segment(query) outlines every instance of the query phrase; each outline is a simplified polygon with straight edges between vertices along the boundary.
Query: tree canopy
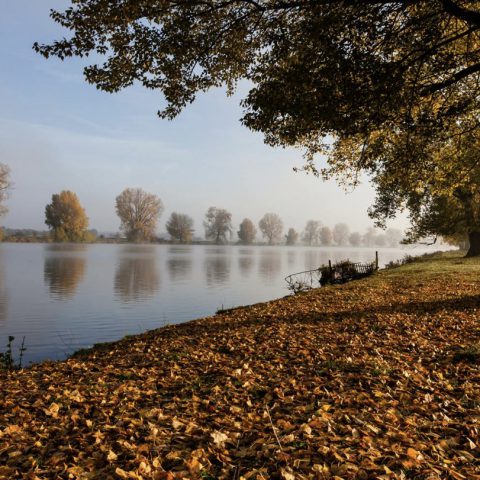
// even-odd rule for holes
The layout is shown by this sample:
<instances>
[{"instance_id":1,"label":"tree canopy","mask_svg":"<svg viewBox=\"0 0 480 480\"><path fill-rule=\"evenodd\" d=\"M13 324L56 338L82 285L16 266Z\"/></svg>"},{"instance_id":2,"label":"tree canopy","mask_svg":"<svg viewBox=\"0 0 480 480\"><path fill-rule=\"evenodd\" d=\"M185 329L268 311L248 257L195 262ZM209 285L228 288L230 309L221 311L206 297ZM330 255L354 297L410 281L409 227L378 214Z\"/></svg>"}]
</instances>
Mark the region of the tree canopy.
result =
<instances>
[{"instance_id":1,"label":"tree canopy","mask_svg":"<svg viewBox=\"0 0 480 480\"><path fill-rule=\"evenodd\" d=\"M50 227L56 241L64 242L68 241L72 242L85 240L86 232L88 225L88 218L83 207L82 207L76 194L73 192L66 190L57 194L53 194L51 203L45 207L45 224Z\"/></svg>"},{"instance_id":2,"label":"tree canopy","mask_svg":"<svg viewBox=\"0 0 480 480\"><path fill-rule=\"evenodd\" d=\"M157 222L163 211L163 203L157 195L146 192L140 188L127 188L120 193L116 198L116 211L121 221L121 229L126 235L128 240L136 242L147 241L151 240L155 233Z\"/></svg>"},{"instance_id":3,"label":"tree canopy","mask_svg":"<svg viewBox=\"0 0 480 480\"><path fill-rule=\"evenodd\" d=\"M409 211L412 227L407 233L407 241L415 241L428 236L461 237L468 238L470 246L468 253L471 256L480 254L480 134L469 133L452 140L443 138L432 138L427 148L416 153L424 159L411 169L410 174L399 175L391 171L394 167L394 161L377 173L376 181L377 195L369 214L383 227L386 220L394 216L397 210L405 208Z\"/></svg>"},{"instance_id":4,"label":"tree canopy","mask_svg":"<svg viewBox=\"0 0 480 480\"><path fill-rule=\"evenodd\" d=\"M256 235L257 231L255 226L249 218L245 218L240 225L237 234L239 238L239 243L246 245L252 244L255 240Z\"/></svg>"},{"instance_id":5,"label":"tree canopy","mask_svg":"<svg viewBox=\"0 0 480 480\"><path fill-rule=\"evenodd\" d=\"M262 133L270 146L302 146L306 155L305 169L327 178L334 177L349 185L357 185L360 172L367 172L377 188L377 201L371 212L380 224L398 208L407 207L417 219L426 206L438 208L439 198L452 197L462 168L457 157L435 156L435 149L469 140L468 135L480 133L480 2L473 0L165 0L142 1L76 0L64 11L52 11L51 18L70 31L71 36L48 44L35 44L34 48L46 57L90 56L95 60L84 70L87 81L108 92L118 91L136 82L163 93L165 101L159 113L164 118L173 118L201 92L221 85L231 94L240 80L247 80L250 90L242 101L244 111L242 122L251 129ZM451 172L441 186L430 177L438 177L438 170ZM327 161L317 164L323 154Z\"/></svg>"},{"instance_id":6,"label":"tree canopy","mask_svg":"<svg viewBox=\"0 0 480 480\"><path fill-rule=\"evenodd\" d=\"M12 184L10 176L10 168L7 164L0 163L0 216L7 214L8 209L3 202L8 198Z\"/></svg>"},{"instance_id":7,"label":"tree canopy","mask_svg":"<svg viewBox=\"0 0 480 480\"><path fill-rule=\"evenodd\" d=\"M242 121L250 128L263 133L267 142L273 145L299 145L307 148L309 153L342 151L344 139L356 138L354 155L342 159L348 170L372 167L361 154L363 146L369 145L391 129L422 136L453 122L461 115L478 113L480 98L480 7L475 0L368 0L228 0L171 0L141 1L77 0L64 11L51 11L52 19L70 31L70 37L44 44L35 43L34 48L46 57L91 56L96 62L84 68L87 81L108 92L116 92L137 82L149 89L158 89L163 92L166 102L159 115L172 119L202 91L223 85L231 93L239 80L247 79L252 87L242 103L245 112ZM324 170L324 174L338 174L335 161L333 167Z\"/></svg>"},{"instance_id":8,"label":"tree canopy","mask_svg":"<svg viewBox=\"0 0 480 480\"><path fill-rule=\"evenodd\" d=\"M232 216L231 213L226 210L215 207L210 207L205 215L204 225L205 231L205 237L209 240L214 240L216 244L226 243L231 236L233 231L231 220Z\"/></svg>"},{"instance_id":9,"label":"tree canopy","mask_svg":"<svg viewBox=\"0 0 480 480\"><path fill-rule=\"evenodd\" d=\"M273 213L266 213L259 222L259 228L264 238L268 240L269 245L279 242L282 235L283 229L283 223L281 219L277 214Z\"/></svg>"},{"instance_id":10,"label":"tree canopy","mask_svg":"<svg viewBox=\"0 0 480 480\"><path fill-rule=\"evenodd\" d=\"M192 241L194 231L193 226L194 223L192 218L185 214L181 214L173 212L170 217L166 224L167 231L173 240L182 243L188 243Z\"/></svg>"}]
</instances>

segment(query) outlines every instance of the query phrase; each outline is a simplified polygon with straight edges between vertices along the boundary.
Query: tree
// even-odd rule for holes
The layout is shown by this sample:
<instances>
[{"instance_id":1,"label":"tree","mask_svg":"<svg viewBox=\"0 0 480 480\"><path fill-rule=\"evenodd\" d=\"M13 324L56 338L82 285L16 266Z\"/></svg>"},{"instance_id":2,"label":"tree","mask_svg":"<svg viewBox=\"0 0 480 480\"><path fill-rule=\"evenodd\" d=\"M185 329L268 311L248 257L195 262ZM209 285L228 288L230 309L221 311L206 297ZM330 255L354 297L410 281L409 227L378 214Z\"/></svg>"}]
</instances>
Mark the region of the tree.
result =
<instances>
[{"instance_id":1,"label":"tree","mask_svg":"<svg viewBox=\"0 0 480 480\"><path fill-rule=\"evenodd\" d=\"M375 241L377 234L374 228L373 227L369 227L364 235L362 240L365 246L369 247L373 247L375 245Z\"/></svg>"},{"instance_id":2,"label":"tree","mask_svg":"<svg viewBox=\"0 0 480 480\"><path fill-rule=\"evenodd\" d=\"M389 247L398 247L403 238L403 235L401 230L392 228L390 228L385 231L386 239L387 243Z\"/></svg>"},{"instance_id":3,"label":"tree","mask_svg":"<svg viewBox=\"0 0 480 480\"><path fill-rule=\"evenodd\" d=\"M377 174L375 202L369 213L379 226L384 227L387 220L394 217L398 210L407 209L412 227L407 232L406 241L413 242L428 236L465 237L469 240L468 256L480 255L480 134L473 131L467 135L457 135L453 140L444 136L436 136L432 138L429 145L418 145L415 154L423 159L409 172L405 172L403 176L398 174L392 164L387 165ZM457 133L463 129L463 124L459 123L450 129ZM465 119L468 124L471 119Z\"/></svg>"},{"instance_id":4,"label":"tree","mask_svg":"<svg viewBox=\"0 0 480 480\"><path fill-rule=\"evenodd\" d=\"M2 203L8 198L12 184L10 177L10 169L8 165L0 163L0 216L7 214L8 208Z\"/></svg>"},{"instance_id":5,"label":"tree","mask_svg":"<svg viewBox=\"0 0 480 480\"><path fill-rule=\"evenodd\" d=\"M387 244L387 238L385 234L380 234L376 236L375 241L375 245L381 247L385 247Z\"/></svg>"},{"instance_id":6,"label":"tree","mask_svg":"<svg viewBox=\"0 0 480 480\"><path fill-rule=\"evenodd\" d=\"M193 228L193 219L185 214L181 214L173 212L170 217L166 224L167 233L168 232L172 239L180 243L189 243L192 241L194 229Z\"/></svg>"},{"instance_id":7,"label":"tree","mask_svg":"<svg viewBox=\"0 0 480 480\"><path fill-rule=\"evenodd\" d=\"M45 207L45 224L49 227L53 234L55 241L66 241L75 242L85 240L86 231L88 226L88 218L83 207L82 207L76 194L67 190L52 195L52 202Z\"/></svg>"},{"instance_id":8,"label":"tree","mask_svg":"<svg viewBox=\"0 0 480 480\"><path fill-rule=\"evenodd\" d=\"M220 209L215 207L210 207L205 216L204 226L205 230L205 235L207 239L212 240L217 244L227 243L227 236L232 236L233 228L231 222L231 213L224 209Z\"/></svg>"},{"instance_id":9,"label":"tree","mask_svg":"<svg viewBox=\"0 0 480 480\"><path fill-rule=\"evenodd\" d=\"M321 228L320 233L321 244L326 246L330 246L332 244L333 240L333 234L330 228L326 226L325 226Z\"/></svg>"},{"instance_id":10,"label":"tree","mask_svg":"<svg viewBox=\"0 0 480 480\"><path fill-rule=\"evenodd\" d=\"M348 241L349 235L349 230L348 226L344 223L339 223L334 226L333 233L333 238L337 245L346 245Z\"/></svg>"},{"instance_id":11,"label":"tree","mask_svg":"<svg viewBox=\"0 0 480 480\"><path fill-rule=\"evenodd\" d=\"M349 235L349 242L351 246L357 247L361 245L361 242L362 238L359 232L354 232Z\"/></svg>"},{"instance_id":12,"label":"tree","mask_svg":"<svg viewBox=\"0 0 480 480\"><path fill-rule=\"evenodd\" d=\"M127 188L120 193L116 198L116 212L122 222L120 228L130 241L138 242L151 240L154 235L158 219L163 211L163 205L159 197L153 194L148 193L139 188Z\"/></svg>"},{"instance_id":13,"label":"tree","mask_svg":"<svg viewBox=\"0 0 480 480\"><path fill-rule=\"evenodd\" d=\"M96 0L76 0L65 12L51 11L52 19L71 32L71 36L47 45L34 44L34 49L45 56L105 58L105 62L88 66L84 70L87 81L108 92L116 92L137 82L150 89L163 91L167 104L160 116L172 118L194 99L197 93L224 84L230 94L240 79L250 81L251 89L242 103L245 112L242 122L253 130L262 132L270 145L303 145L310 154L307 165L314 170L313 157L334 139L327 152L331 165L322 171L327 175L346 174L346 178L355 182L355 173L362 169L372 172L387 160L383 154L389 147L391 134L400 135L408 143L430 138L430 131L454 124L459 116L478 113L480 106L480 51L478 44L480 13L479 3L472 0L371 0L329 0L315 1L235 0L222 2L206 0L152 2ZM405 154L406 165L411 165L418 160Z\"/></svg>"},{"instance_id":14,"label":"tree","mask_svg":"<svg viewBox=\"0 0 480 480\"><path fill-rule=\"evenodd\" d=\"M283 230L283 222L277 214L273 213L266 213L259 223L260 232L261 231L264 238L267 238L269 246L279 241L281 237Z\"/></svg>"},{"instance_id":15,"label":"tree","mask_svg":"<svg viewBox=\"0 0 480 480\"><path fill-rule=\"evenodd\" d=\"M252 244L255 240L256 235L257 231L256 228L251 220L247 218L245 218L240 225L239 230L237 233L239 238L240 243L247 245Z\"/></svg>"},{"instance_id":16,"label":"tree","mask_svg":"<svg viewBox=\"0 0 480 480\"><path fill-rule=\"evenodd\" d=\"M296 244L298 240L299 235L294 228L290 228L288 231L286 237L285 235L286 241L286 245L287 245L291 246Z\"/></svg>"},{"instance_id":17,"label":"tree","mask_svg":"<svg viewBox=\"0 0 480 480\"><path fill-rule=\"evenodd\" d=\"M309 220L306 225L303 236L303 240L309 245L314 245L319 243L320 239L320 234L321 222L313 220Z\"/></svg>"}]
</instances>

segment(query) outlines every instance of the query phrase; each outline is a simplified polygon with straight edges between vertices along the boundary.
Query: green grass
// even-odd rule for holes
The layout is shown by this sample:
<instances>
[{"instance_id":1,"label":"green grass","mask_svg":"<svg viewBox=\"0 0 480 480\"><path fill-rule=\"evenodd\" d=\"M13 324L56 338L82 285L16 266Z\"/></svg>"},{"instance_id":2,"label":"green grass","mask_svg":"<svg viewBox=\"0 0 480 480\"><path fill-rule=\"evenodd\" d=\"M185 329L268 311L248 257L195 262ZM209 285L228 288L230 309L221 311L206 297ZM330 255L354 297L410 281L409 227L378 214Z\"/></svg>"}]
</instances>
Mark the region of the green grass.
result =
<instances>
[{"instance_id":1,"label":"green grass","mask_svg":"<svg viewBox=\"0 0 480 480\"><path fill-rule=\"evenodd\" d=\"M478 276L480 265L480 257L466 258L464 252L455 251L449 252L439 252L418 257L415 262L407 264L397 268L380 271L378 277L388 279L390 278L395 279L406 274L415 273L416 279L428 279L442 274L449 275L460 274L470 276Z\"/></svg>"}]
</instances>

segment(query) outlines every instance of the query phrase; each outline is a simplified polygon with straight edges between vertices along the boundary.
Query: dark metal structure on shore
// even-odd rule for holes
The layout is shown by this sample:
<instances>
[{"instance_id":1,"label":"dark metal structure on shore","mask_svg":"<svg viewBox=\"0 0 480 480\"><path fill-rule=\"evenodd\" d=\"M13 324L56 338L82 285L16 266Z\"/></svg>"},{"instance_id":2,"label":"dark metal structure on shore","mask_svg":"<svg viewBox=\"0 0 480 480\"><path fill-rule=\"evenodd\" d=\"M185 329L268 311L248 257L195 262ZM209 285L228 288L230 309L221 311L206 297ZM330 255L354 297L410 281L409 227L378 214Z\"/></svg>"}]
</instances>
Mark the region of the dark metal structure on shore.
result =
<instances>
[{"instance_id":1,"label":"dark metal structure on shore","mask_svg":"<svg viewBox=\"0 0 480 480\"><path fill-rule=\"evenodd\" d=\"M378 252L375 252L375 259L371 262L351 262L348 260L338 262L334 264L329 260L328 265L324 265L319 268L291 274L284 278L289 288L294 294L303 292L329 284L340 284L370 275L378 269Z\"/></svg>"}]
</instances>

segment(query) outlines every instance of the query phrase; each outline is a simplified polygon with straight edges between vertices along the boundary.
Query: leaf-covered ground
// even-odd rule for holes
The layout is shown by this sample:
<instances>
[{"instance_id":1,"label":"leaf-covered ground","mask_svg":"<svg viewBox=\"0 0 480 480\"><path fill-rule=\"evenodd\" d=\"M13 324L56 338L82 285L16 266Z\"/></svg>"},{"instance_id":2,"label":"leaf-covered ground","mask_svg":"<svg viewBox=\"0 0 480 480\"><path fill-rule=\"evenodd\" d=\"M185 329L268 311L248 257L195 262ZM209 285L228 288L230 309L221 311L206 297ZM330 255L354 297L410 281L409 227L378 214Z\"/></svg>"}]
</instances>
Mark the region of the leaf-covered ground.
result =
<instances>
[{"instance_id":1,"label":"leaf-covered ground","mask_svg":"<svg viewBox=\"0 0 480 480\"><path fill-rule=\"evenodd\" d=\"M480 261L451 257L410 265L342 286L332 286L305 294L231 311L209 318L161 329L99 348L63 362L42 364L17 372L0 374L0 479L181 479L376 479L480 479Z\"/></svg>"}]
</instances>

